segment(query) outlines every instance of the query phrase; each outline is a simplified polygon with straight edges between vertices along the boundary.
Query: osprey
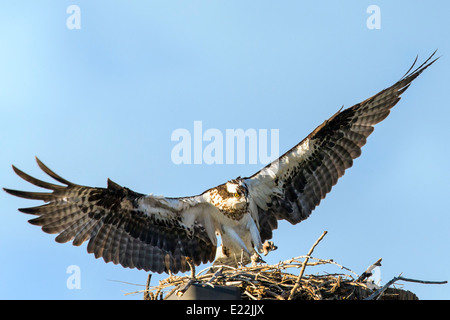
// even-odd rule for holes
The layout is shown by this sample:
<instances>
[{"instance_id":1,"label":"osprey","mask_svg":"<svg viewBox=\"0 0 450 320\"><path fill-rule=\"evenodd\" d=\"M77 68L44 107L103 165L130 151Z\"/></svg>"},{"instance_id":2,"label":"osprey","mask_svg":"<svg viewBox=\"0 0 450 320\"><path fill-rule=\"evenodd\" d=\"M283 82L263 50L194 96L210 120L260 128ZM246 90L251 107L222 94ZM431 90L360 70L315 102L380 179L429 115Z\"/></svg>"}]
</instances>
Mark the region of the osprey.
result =
<instances>
[{"instance_id":1,"label":"osprey","mask_svg":"<svg viewBox=\"0 0 450 320\"><path fill-rule=\"evenodd\" d=\"M194 196L173 198L141 194L119 185L108 179L106 188L89 187L73 183L59 176L36 158L37 163L42 170L61 184L55 184L36 179L13 166L13 170L22 178L34 185L47 189L52 192L29 192L7 189L3 190L15 196L47 202L40 206L18 209L22 212L39 216L28 221L32 224L40 226L45 233L59 234L55 240L60 243L71 241L76 247L88 240L87 251L109 262L127 267L160 273L186 272L191 264L198 265L209 262L231 264L241 261L247 263L276 248L270 240L279 220L286 220L295 225L309 217L311 213L361 153L361 148L374 129L374 125L385 119L399 100L401 95L419 75L437 59L431 60L434 54L413 71L417 59L405 75L396 83L364 101L344 110L340 110L319 126L302 141L273 162L251 176L243 178L239 177ZM221 238L221 246L217 241L218 234Z\"/></svg>"}]
</instances>

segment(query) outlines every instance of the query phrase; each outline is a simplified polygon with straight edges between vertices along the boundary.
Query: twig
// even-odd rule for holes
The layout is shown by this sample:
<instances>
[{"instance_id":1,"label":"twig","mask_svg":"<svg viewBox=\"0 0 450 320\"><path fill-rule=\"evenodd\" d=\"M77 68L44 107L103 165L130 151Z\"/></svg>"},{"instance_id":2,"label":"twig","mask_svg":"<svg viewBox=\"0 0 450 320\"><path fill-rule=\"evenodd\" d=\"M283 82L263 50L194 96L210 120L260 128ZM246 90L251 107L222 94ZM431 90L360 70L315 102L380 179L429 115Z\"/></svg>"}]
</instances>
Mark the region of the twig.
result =
<instances>
[{"instance_id":1,"label":"twig","mask_svg":"<svg viewBox=\"0 0 450 320\"><path fill-rule=\"evenodd\" d=\"M176 295L180 297L185 293L194 282L196 282L196 280L194 279L190 279L187 284L186 283L183 287L178 290L177 289Z\"/></svg>"},{"instance_id":2,"label":"twig","mask_svg":"<svg viewBox=\"0 0 450 320\"><path fill-rule=\"evenodd\" d=\"M152 275L153 274L149 273L147 280L145 289L143 299L146 300L151 300L151 298L150 293L151 293L149 289L150 285L150 283Z\"/></svg>"},{"instance_id":3,"label":"twig","mask_svg":"<svg viewBox=\"0 0 450 320\"><path fill-rule=\"evenodd\" d=\"M420 283L425 284L446 284L449 282L445 281L429 281L421 280L406 278L400 276L398 277L399 279L397 280L402 280L404 281Z\"/></svg>"},{"instance_id":4,"label":"twig","mask_svg":"<svg viewBox=\"0 0 450 320\"><path fill-rule=\"evenodd\" d=\"M203 284L203 287L207 285L212 286L210 287L214 288L213 282L216 278L222 274L223 268L224 267L220 267L207 282Z\"/></svg>"},{"instance_id":5,"label":"twig","mask_svg":"<svg viewBox=\"0 0 450 320\"><path fill-rule=\"evenodd\" d=\"M271 291L272 290L267 290L264 292L268 294L268 295L273 297L277 299L278 300L285 300L282 296L276 293Z\"/></svg>"},{"instance_id":6,"label":"twig","mask_svg":"<svg viewBox=\"0 0 450 320\"><path fill-rule=\"evenodd\" d=\"M252 295L247 291L244 291L244 294L248 296L250 299L255 300L259 300L257 298Z\"/></svg>"},{"instance_id":7,"label":"twig","mask_svg":"<svg viewBox=\"0 0 450 320\"><path fill-rule=\"evenodd\" d=\"M179 285L174 287L173 289L169 291L163 299L164 300L168 300L166 299L173 295L180 287L181 285L180 283ZM157 296L156 294L155 296Z\"/></svg>"},{"instance_id":8,"label":"twig","mask_svg":"<svg viewBox=\"0 0 450 320\"><path fill-rule=\"evenodd\" d=\"M395 277L387 283L381 288L373 293L373 294L363 300L374 300L374 299L378 300L387 289L394 283L399 280L411 282L413 282L425 284L445 284L448 282L446 281L427 281L414 279L406 278L400 276L396 277Z\"/></svg>"},{"instance_id":9,"label":"twig","mask_svg":"<svg viewBox=\"0 0 450 320\"><path fill-rule=\"evenodd\" d=\"M303 262L301 270L296 282L289 295L288 300L292 300L295 292L298 288L300 286L300 282L304 272L307 263L315 248L318 244L323 238L327 233L327 231L324 231L322 235L318 238L309 251L306 257L304 262Z\"/></svg>"}]
</instances>

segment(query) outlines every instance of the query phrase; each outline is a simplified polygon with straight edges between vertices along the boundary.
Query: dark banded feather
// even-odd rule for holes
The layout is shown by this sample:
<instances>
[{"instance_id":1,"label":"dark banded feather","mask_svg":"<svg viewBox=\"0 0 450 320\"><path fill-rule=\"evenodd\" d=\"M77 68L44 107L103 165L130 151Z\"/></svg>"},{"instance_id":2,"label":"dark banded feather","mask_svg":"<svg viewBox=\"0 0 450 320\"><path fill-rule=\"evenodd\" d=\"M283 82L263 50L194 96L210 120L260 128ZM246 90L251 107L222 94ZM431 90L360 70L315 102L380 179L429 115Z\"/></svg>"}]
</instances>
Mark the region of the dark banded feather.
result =
<instances>
[{"instance_id":1,"label":"dark banded feather","mask_svg":"<svg viewBox=\"0 0 450 320\"><path fill-rule=\"evenodd\" d=\"M367 138L374 130L374 125L385 119L389 114L391 109L398 103L401 95L420 74L438 59L431 60L435 52L422 64L413 70L416 60L413 65L408 71L398 82L366 100L347 109L339 111L319 126L302 141L275 161L245 180L249 187L250 191L258 205L258 216L262 241L272 238L272 230L277 229L277 220L284 219L294 224L306 219L336 183L353 164L353 160L361 155L361 147L365 145Z\"/></svg>"},{"instance_id":2,"label":"dark banded feather","mask_svg":"<svg viewBox=\"0 0 450 320\"><path fill-rule=\"evenodd\" d=\"M184 272L189 268L185 260L188 255L196 265L214 261L216 248L201 225L193 225L194 230L188 230L190 226L185 226L180 222L179 215L183 213L172 212L173 218L159 217L155 214L149 214L139 200L149 196L135 192L119 185L108 179L108 188L95 188L78 185L64 179L52 171L36 158L39 167L50 176L66 186L53 184L34 178L13 166L13 170L22 178L32 184L42 188L48 189L53 192L28 192L9 189L3 189L14 196L35 200L44 200L46 204L39 206L19 209L21 212L38 216L29 220L30 224L41 226L45 233L58 234L55 240L60 243L72 241L73 245L78 246L88 240L87 251L97 258L103 257L104 261L119 264L125 267L141 269L160 273L170 271L174 273ZM152 199L152 204L158 204L158 199ZM160 211L169 210L167 205Z\"/></svg>"}]
</instances>

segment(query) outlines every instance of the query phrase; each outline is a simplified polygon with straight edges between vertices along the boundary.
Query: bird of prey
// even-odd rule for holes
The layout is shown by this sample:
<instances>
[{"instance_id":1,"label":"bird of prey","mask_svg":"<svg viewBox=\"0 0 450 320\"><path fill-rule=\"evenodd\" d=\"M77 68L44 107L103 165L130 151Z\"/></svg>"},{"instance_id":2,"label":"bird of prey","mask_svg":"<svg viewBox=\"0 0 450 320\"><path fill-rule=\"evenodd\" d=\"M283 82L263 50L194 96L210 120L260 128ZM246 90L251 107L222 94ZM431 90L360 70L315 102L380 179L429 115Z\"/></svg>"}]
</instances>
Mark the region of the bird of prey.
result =
<instances>
[{"instance_id":1,"label":"bird of prey","mask_svg":"<svg viewBox=\"0 0 450 320\"><path fill-rule=\"evenodd\" d=\"M209 262L229 264L238 261L254 261L254 257L276 248L268 239L272 239L272 231L277 228L278 220L286 220L292 224L296 224L308 218L310 214L359 156L368 136L374 131L374 125L386 118L410 84L427 68L438 59L431 60L434 52L424 63L414 69L417 58L412 66L398 82L367 99L349 108L340 110L320 125L303 140L280 157L251 176L243 178L239 177L205 191L199 195L173 198L137 193L108 179L106 188L84 186L73 183L56 174L36 158L39 167L60 184L49 183L35 178L13 166L13 170L27 182L52 192L32 192L4 189L9 194L27 199L42 200L46 203L40 206L18 209L24 213L38 216L28 222L40 226L45 233L58 234L55 240L60 243L71 241L76 247L88 240L87 251L107 262L158 273L174 273L187 271L191 266ZM222 238L219 247L217 236Z\"/></svg>"}]
</instances>

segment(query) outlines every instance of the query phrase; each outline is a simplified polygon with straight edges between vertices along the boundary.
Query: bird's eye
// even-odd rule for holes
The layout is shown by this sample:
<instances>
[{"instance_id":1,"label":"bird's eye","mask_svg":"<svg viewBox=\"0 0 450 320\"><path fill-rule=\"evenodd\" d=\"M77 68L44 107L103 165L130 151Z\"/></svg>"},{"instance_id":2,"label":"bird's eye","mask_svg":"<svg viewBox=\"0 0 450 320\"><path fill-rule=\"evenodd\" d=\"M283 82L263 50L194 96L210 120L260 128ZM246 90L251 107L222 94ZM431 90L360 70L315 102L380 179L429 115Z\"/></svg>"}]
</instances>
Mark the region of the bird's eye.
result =
<instances>
[{"instance_id":1,"label":"bird's eye","mask_svg":"<svg viewBox=\"0 0 450 320\"><path fill-rule=\"evenodd\" d=\"M240 195L238 193L234 193L234 197L238 198Z\"/></svg>"}]
</instances>

